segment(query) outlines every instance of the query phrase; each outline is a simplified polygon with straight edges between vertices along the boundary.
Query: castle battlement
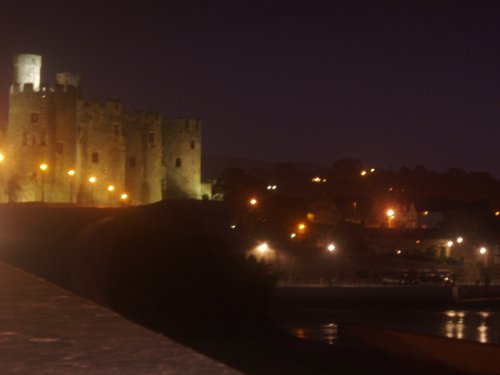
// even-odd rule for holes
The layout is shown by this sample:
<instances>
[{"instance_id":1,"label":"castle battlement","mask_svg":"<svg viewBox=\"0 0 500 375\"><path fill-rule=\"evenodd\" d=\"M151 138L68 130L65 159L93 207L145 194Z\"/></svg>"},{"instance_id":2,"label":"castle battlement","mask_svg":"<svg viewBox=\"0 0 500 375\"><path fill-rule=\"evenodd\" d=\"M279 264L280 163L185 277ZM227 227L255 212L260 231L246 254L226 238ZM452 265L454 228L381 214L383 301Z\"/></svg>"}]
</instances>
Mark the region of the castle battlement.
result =
<instances>
[{"instance_id":1,"label":"castle battlement","mask_svg":"<svg viewBox=\"0 0 500 375\"><path fill-rule=\"evenodd\" d=\"M42 84L38 90L34 90L34 85L31 83L24 84L12 84L10 87L10 95L28 95L33 98L35 94L43 98L47 97L48 94L52 96L57 95L73 94L77 93L77 87L58 85L54 85Z\"/></svg>"},{"instance_id":2,"label":"castle battlement","mask_svg":"<svg viewBox=\"0 0 500 375\"><path fill-rule=\"evenodd\" d=\"M103 100L96 98L92 98L88 100L81 100L79 104L81 109L85 111L110 112L122 112L123 108L122 101L109 99Z\"/></svg>"},{"instance_id":3,"label":"castle battlement","mask_svg":"<svg viewBox=\"0 0 500 375\"><path fill-rule=\"evenodd\" d=\"M128 111L124 113L124 117L125 121L138 123L145 124L143 123L151 124L156 123L163 120L163 116L159 112L145 111L136 110L134 111Z\"/></svg>"},{"instance_id":4,"label":"castle battlement","mask_svg":"<svg viewBox=\"0 0 500 375\"><path fill-rule=\"evenodd\" d=\"M199 136L201 132L201 120L196 118L177 117L175 120L168 118L165 119L166 128L176 133L183 133L190 134L194 136Z\"/></svg>"}]
</instances>

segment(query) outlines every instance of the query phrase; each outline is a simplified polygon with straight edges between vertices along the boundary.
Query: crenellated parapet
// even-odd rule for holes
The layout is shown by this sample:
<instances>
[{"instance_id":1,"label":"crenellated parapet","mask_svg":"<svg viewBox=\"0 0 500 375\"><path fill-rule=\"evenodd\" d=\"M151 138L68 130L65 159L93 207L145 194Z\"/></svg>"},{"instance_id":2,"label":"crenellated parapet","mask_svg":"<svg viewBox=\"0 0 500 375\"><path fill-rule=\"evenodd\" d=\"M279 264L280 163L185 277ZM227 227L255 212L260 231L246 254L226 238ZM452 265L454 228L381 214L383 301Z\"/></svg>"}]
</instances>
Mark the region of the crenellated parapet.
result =
<instances>
[{"instance_id":1,"label":"crenellated parapet","mask_svg":"<svg viewBox=\"0 0 500 375\"><path fill-rule=\"evenodd\" d=\"M59 97L68 96L75 97L78 93L78 89L73 86L56 85L52 86L44 84L40 86L39 90L35 90L35 89L32 83L27 83L25 84L12 84L10 87L10 95L15 97L38 98L42 99Z\"/></svg>"},{"instance_id":2,"label":"crenellated parapet","mask_svg":"<svg viewBox=\"0 0 500 375\"><path fill-rule=\"evenodd\" d=\"M165 126L171 130L169 131L179 134L183 133L187 135L191 135L196 137L201 135L201 120L196 118L191 118L179 117L172 119L167 117L165 120Z\"/></svg>"},{"instance_id":3,"label":"crenellated parapet","mask_svg":"<svg viewBox=\"0 0 500 375\"><path fill-rule=\"evenodd\" d=\"M123 115L123 104L118 100L109 99L105 100L101 100L96 98L94 98L87 100L79 100L79 110L89 112L104 113L115 114Z\"/></svg>"},{"instance_id":4,"label":"crenellated parapet","mask_svg":"<svg viewBox=\"0 0 500 375\"><path fill-rule=\"evenodd\" d=\"M138 123L142 124L151 123L155 123L163 120L163 116L159 112L155 112L135 110L136 111L128 111L124 112L124 121L131 123Z\"/></svg>"}]
</instances>

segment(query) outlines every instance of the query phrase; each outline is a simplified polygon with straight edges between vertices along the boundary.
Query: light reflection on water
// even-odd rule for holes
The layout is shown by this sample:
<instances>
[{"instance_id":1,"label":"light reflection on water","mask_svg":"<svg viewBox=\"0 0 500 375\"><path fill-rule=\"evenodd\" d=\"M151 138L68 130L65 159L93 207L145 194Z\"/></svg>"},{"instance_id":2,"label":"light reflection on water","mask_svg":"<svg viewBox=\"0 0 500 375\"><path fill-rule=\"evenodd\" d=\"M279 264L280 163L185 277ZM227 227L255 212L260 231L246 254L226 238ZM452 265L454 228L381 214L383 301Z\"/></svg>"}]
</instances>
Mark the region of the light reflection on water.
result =
<instances>
[{"instance_id":1,"label":"light reflection on water","mask_svg":"<svg viewBox=\"0 0 500 375\"><path fill-rule=\"evenodd\" d=\"M333 310L314 313L308 312L292 317L280 317L280 323L291 334L298 338L325 342L332 345L339 341L339 332L344 324L365 325L440 336L457 339L463 339L475 341L482 343L492 343L500 345L500 311L472 311L458 310L436 311L369 311L347 310Z\"/></svg>"},{"instance_id":2,"label":"light reflection on water","mask_svg":"<svg viewBox=\"0 0 500 375\"><path fill-rule=\"evenodd\" d=\"M327 324L322 324L317 327L301 328L291 328L289 332L294 336L301 339L312 340L317 340L328 343L330 345L334 344L338 338L338 328L337 324L331 323Z\"/></svg>"}]
</instances>

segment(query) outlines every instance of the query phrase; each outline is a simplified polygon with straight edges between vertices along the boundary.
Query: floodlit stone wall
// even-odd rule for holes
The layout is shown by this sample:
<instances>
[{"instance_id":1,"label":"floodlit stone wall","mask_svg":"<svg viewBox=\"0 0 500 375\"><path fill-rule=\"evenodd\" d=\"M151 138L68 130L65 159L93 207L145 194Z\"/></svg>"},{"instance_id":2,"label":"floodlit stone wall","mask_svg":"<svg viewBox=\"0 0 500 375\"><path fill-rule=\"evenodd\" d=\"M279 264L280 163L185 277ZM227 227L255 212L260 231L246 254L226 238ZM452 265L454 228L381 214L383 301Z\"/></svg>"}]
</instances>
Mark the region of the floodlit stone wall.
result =
<instances>
[{"instance_id":1,"label":"floodlit stone wall","mask_svg":"<svg viewBox=\"0 0 500 375\"><path fill-rule=\"evenodd\" d=\"M75 127L77 92L76 88L58 86L54 87L42 86L40 91L36 91L31 83L23 86L17 85L12 85L9 98L9 122L7 131L6 158L3 165L9 175L6 188L7 193L2 200L8 199L21 202L36 201L67 201L69 197L69 186L66 180L67 169L74 168L76 160L75 133ZM40 164L45 164L49 167L44 173L40 168Z\"/></svg>"},{"instance_id":2,"label":"floodlit stone wall","mask_svg":"<svg viewBox=\"0 0 500 375\"><path fill-rule=\"evenodd\" d=\"M162 157L162 116L158 113L134 112L132 113L127 113L124 118L124 130L126 150L125 185L127 193L130 195L130 202L134 204L156 202L162 200L162 167L161 163Z\"/></svg>"},{"instance_id":3,"label":"floodlit stone wall","mask_svg":"<svg viewBox=\"0 0 500 375\"><path fill-rule=\"evenodd\" d=\"M125 143L123 133L123 108L121 102L109 100L103 102L96 100L85 101L80 100L78 104L78 113L77 126L79 133L78 138L79 152L78 187L77 202L102 205L113 205L119 203L119 197L125 190ZM108 190L108 186L114 186L113 192ZM96 181L91 182L92 176Z\"/></svg>"},{"instance_id":4,"label":"floodlit stone wall","mask_svg":"<svg viewBox=\"0 0 500 375\"><path fill-rule=\"evenodd\" d=\"M177 198L201 199L201 121L197 119L188 118L178 118L174 120L170 119L165 120L163 129L164 135L164 162L166 174L165 198Z\"/></svg>"}]
</instances>

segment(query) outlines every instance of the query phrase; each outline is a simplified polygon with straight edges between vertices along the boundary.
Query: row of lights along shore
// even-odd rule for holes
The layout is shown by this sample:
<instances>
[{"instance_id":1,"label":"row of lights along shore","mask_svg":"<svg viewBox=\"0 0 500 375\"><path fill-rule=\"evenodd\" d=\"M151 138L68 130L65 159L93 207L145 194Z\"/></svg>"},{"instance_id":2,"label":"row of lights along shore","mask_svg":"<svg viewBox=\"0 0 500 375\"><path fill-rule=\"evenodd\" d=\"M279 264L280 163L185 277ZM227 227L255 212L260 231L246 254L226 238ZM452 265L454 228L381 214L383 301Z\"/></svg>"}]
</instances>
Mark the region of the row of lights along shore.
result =
<instances>
[{"instance_id":1,"label":"row of lights along shore","mask_svg":"<svg viewBox=\"0 0 500 375\"><path fill-rule=\"evenodd\" d=\"M46 201L45 200L45 172L49 169L48 164L43 163L38 166L42 172L42 202ZM91 185L92 188L91 193L91 201L93 201L93 188L98 179L94 176L89 176L88 181ZM73 180L71 180L70 189L70 202L73 203L73 193L74 188L73 184ZM121 201L127 201L129 197L127 193L122 193L120 196ZM76 171L74 169L70 169L67 173L69 177L73 177L76 175ZM108 185L106 189L112 194L115 190L115 185ZM4 157L3 154L0 154L0 161L3 161Z\"/></svg>"}]
</instances>

